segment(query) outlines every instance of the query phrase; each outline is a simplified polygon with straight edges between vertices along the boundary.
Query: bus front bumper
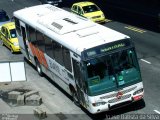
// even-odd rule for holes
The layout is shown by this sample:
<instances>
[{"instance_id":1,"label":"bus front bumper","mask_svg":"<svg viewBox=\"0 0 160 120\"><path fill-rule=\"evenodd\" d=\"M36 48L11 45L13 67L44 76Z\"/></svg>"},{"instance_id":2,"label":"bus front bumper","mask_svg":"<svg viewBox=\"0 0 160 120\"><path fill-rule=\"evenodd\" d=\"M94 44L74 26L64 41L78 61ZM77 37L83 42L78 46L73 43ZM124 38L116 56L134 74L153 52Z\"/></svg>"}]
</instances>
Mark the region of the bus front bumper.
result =
<instances>
[{"instance_id":1,"label":"bus front bumper","mask_svg":"<svg viewBox=\"0 0 160 120\"><path fill-rule=\"evenodd\" d=\"M93 114L95 114L103 112L112 110L116 109L121 108L128 105L133 103L134 102L139 101L143 99L143 92L142 94L135 96L133 96L129 98L118 102L112 103L107 103L104 105L96 106L98 107L92 106L91 109L89 111Z\"/></svg>"}]
</instances>

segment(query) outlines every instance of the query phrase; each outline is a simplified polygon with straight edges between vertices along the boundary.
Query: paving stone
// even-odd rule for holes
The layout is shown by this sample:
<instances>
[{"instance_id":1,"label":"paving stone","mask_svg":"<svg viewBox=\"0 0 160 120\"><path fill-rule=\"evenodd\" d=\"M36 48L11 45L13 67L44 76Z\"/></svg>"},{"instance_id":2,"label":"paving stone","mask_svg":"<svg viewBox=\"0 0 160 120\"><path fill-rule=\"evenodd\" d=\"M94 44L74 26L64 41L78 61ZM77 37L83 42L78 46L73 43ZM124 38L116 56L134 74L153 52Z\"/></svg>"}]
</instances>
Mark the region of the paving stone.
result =
<instances>
[{"instance_id":1,"label":"paving stone","mask_svg":"<svg viewBox=\"0 0 160 120\"><path fill-rule=\"evenodd\" d=\"M18 95L17 101L17 105L24 105L25 104L24 101L24 95Z\"/></svg>"},{"instance_id":2,"label":"paving stone","mask_svg":"<svg viewBox=\"0 0 160 120\"><path fill-rule=\"evenodd\" d=\"M32 95L28 97L25 98L25 103L26 105L30 105L34 106L41 105L42 101L42 97L38 96L40 95L33 94L35 95Z\"/></svg>"},{"instance_id":3,"label":"paving stone","mask_svg":"<svg viewBox=\"0 0 160 120\"><path fill-rule=\"evenodd\" d=\"M47 116L46 110L40 107L36 107L38 108L33 109L34 115L39 118L42 119L46 118Z\"/></svg>"},{"instance_id":4,"label":"paving stone","mask_svg":"<svg viewBox=\"0 0 160 120\"><path fill-rule=\"evenodd\" d=\"M28 97L34 94L39 95L39 92L37 91L31 90L33 91L30 91L24 94L26 98L27 97Z\"/></svg>"},{"instance_id":5,"label":"paving stone","mask_svg":"<svg viewBox=\"0 0 160 120\"><path fill-rule=\"evenodd\" d=\"M22 94L22 92L14 91L12 91L8 93L8 99L13 100L17 100L18 96Z\"/></svg>"}]
</instances>

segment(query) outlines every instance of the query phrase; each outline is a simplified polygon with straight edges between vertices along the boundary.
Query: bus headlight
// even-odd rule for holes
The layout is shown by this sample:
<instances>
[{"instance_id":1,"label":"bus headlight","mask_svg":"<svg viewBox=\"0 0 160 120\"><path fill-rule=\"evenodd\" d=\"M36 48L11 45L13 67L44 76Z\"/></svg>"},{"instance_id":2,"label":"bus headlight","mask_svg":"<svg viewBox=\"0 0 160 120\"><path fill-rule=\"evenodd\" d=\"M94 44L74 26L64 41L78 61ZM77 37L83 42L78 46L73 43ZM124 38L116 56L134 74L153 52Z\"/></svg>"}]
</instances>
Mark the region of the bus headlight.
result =
<instances>
[{"instance_id":1,"label":"bus headlight","mask_svg":"<svg viewBox=\"0 0 160 120\"><path fill-rule=\"evenodd\" d=\"M133 95L139 94L139 93L143 92L143 88L142 88L138 90L133 93Z\"/></svg>"},{"instance_id":2,"label":"bus headlight","mask_svg":"<svg viewBox=\"0 0 160 120\"><path fill-rule=\"evenodd\" d=\"M97 103L93 103L91 104L95 107L106 104L106 102L95 102Z\"/></svg>"}]
</instances>

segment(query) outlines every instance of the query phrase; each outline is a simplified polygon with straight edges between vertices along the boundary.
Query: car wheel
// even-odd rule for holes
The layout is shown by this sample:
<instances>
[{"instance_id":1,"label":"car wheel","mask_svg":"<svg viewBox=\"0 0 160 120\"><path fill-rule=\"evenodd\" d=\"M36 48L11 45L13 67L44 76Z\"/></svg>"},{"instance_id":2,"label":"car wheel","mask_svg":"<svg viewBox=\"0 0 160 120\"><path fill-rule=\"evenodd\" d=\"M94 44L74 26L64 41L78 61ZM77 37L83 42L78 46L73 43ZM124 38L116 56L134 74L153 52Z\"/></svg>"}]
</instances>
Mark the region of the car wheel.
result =
<instances>
[{"instance_id":1,"label":"car wheel","mask_svg":"<svg viewBox=\"0 0 160 120\"><path fill-rule=\"evenodd\" d=\"M4 42L2 40L2 46L4 46Z\"/></svg>"},{"instance_id":2,"label":"car wheel","mask_svg":"<svg viewBox=\"0 0 160 120\"><path fill-rule=\"evenodd\" d=\"M11 53L13 54L14 52L13 48L10 46Z\"/></svg>"},{"instance_id":3,"label":"car wheel","mask_svg":"<svg viewBox=\"0 0 160 120\"><path fill-rule=\"evenodd\" d=\"M40 76L43 76L43 74L41 66L38 60L36 58L36 67L37 71Z\"/></svg>"}]
</instances>

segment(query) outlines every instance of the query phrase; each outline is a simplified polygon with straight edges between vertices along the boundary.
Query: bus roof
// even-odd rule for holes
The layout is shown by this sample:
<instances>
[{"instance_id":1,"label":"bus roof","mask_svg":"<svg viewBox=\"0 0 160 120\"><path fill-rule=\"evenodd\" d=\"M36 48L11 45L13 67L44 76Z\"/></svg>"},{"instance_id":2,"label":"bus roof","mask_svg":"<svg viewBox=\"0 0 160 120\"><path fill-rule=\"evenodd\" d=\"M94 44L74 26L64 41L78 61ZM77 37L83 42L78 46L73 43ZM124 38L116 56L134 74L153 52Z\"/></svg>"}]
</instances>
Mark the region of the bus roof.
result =
<instances>
[{"instance_id":1,"label":"bus roof","mask_svg":"<svg viewBox=\"0 0 160 120\"><path fill-rule=\"evenodd\" d=\"M119 32L113 30L104 26L100 25L80 16L74 14L54 6L47 4L43 5L39 5L26 8L19 10L14 12L14 16L31 26L37 29L48 36L71 50L76 53L80 55L83 50L91 48L100 45L115 41L124 39L129 38L129 37Z\"/></svg>"}]
</instances>

